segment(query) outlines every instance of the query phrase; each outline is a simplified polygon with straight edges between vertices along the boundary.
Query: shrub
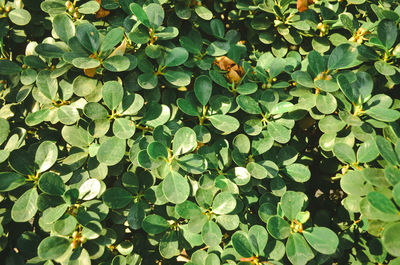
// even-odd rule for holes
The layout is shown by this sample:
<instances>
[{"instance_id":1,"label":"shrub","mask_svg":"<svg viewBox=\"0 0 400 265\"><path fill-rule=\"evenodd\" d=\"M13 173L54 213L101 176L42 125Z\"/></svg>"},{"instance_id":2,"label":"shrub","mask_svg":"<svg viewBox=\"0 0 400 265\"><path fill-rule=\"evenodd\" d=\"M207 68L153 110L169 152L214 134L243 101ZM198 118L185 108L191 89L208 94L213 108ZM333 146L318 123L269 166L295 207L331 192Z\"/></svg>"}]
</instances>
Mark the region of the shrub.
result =
<instances>
[{"instance_id":1,"label":"shrub","mask_svg":"<svg viewBox=\"0 0 400 265\"><path fill-rule=\"evenodd\" d=\"M88 0L75 1L55 0L1 0L0 5L0 32L1 48L0 73L0 252L2 264L100 264L105 265L166 264L209 265L228 264L400 264L400 81L399 2L392 0L316 0L252 0L180 1Z\"/></svg>"}]
</instances>

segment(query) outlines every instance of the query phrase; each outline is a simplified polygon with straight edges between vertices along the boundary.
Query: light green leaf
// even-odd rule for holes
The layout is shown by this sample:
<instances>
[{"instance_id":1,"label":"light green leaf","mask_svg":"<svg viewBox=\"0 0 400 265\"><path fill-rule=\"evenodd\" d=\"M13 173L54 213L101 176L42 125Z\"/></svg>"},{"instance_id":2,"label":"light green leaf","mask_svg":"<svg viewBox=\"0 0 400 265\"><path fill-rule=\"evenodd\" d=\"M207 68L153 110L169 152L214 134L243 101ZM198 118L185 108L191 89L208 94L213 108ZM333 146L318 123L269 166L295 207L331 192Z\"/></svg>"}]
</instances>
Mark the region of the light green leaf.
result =
<instances>
[{"instance_id":1,"label":"light green leaf","mask_svg":"<svg viewBox=\"0 0 400 265\"><path fill-rule=\"evenodd\" d=\"M235 118L229 115L217 114L218 115L213 115L209 117L208 118L214 127L221 131L225 134L229 134L237 130L240 126L240 125L239 121Z\"/></svg>"},{"instance_id":2,"label":"light green leaf","mask_svg":"<svg viewBox=\"0 0 400 265\"><path fill-rule=\"evenodd\" d=\"M164 194L168 201L169 201L175 204L179 204L184 202L188 197L190 193L190 187L187 180L181 175L177 172L171 171L166 177L163 182L162 189Z\"/></svg>"},{"instance_id":3,"label":"light green leaf","mask_svg":"<svg viewBox=\"0 0 400 265\"><path fill-rule=\"evenodd\" d=\"M108 139L100 145L100 147L98 150L97 154L97 158L99 162L109 166L114 165L121 161L125 154L126 148L126 140L122 139L119 138L114 136Z\"/></svg>"},{"instance_id":4,"label":"light green leaf","mask_svg":"<svg viewBox=\"0 0 400 265\"><path fill-rule=\"evenodd\" d=\"M11 10L8 15L9 19L15 24L19 26L23 26L27 25L30 21L31 20L31 16L29 12L27 10L19 8L18 8Z\"/></svg>"},{"instance_id":5,"label":"light green leaf","mask_svg":"<svg viewBox=\"0 0 400 265\"><path fill-rule=\"evenodd\" d=\"M197 146L196 133L191 129L187 127L182 127L175 133L173 143L172 150L175 156L176 155L180 155L193 151Z\"/></svg>"},{"instance_id":6,"label":"light green leaf","mask_svg":"<svg viewBox=\"0 0 400 265\"><path fill-rule=\"evenodd\" d=\"M53 22L53 26L54 30L59 37L63 42L68 43L69 39L73 37L75 34L75 28L74 24L70 18L70 17L65 14L59 14L54 17Z\"/></svg>"},{"instance_id":7,"label":"light green leaf","mask_svg":"<svg viewBox=\"0 0 400 265\"><path fill-rule=\"evenodd\" d=\"M324 227L310 227L303 231L303 234L305 238L311 246L312 247L319 252L323 254L329 255L334 254L339 244L339 240L337 236L333 231L328 228Z\"/></svg>"},{"instance_id":8,"label":"light green leaf","mask_svg":"<svg viewBox=\"0 0 400 265\"><path fill-rule=\"evenodd\" d=\"M58 149L55 143L48 141L43 141L39 146L36 152L35 157L35 161L37 172L43 172L47 170L52 167L52 165L56 162L58 155Z\"/></svg>"},{"instance_id":9,"label":"light green leaf","mask_svg":"<svg viewBox=\"0 0 400 265\"><path fill-rule=\"evenodd\" d=\"M305 265L310 259L314 258L314 254L311 249L307 243L304 239L302 235L298 233L291 234L286 244L286 254L289 260L292 264L301 265Z\"/></svg>"},{"instance_id":10,"label":"light green leaf","mask_svg":"<svg viewBox=\"0 0 400 265\"><path fill-rule=\"evenodd\" d=\"M207 246L212 247L217 247L220 243L222 239L222 233L218 225L214 222L210 220L204 224L201 233L203 241Z\"/></svg>"},{"instance_id":11,"label":"light green leaf","mask_svg":"<svg viewBox=\"0 0 400 265\"><path fill-rule=\"evenodd\" d=\"M34 217L37 211L37 206L38 194L36 188L32 188L23 193L17 200L12 207L11 212L11 218L16 222L25 222L29 221L32 217Z\"/></svg>"}]
</instances>

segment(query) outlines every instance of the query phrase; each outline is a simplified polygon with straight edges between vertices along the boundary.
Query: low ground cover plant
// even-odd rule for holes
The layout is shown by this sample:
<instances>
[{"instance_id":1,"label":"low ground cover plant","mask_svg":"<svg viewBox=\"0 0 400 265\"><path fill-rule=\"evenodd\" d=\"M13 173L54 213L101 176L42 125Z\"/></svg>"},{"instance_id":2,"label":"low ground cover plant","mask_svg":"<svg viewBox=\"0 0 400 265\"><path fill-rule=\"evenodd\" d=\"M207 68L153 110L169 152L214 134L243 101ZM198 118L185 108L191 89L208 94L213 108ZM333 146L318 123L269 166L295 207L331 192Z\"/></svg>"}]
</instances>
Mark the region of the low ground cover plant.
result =
<instances>
[{"instance_id":1,"label":"low ground cover plant","mask_svg":"<svg viewBox=\"0 0 400 265\"><path fill-rule=\"evenodd\" d=\"M400 4L394 0L217 0L213 1L181 0L79 0L0 0L0 264L124 265L173 264L199 265L322 264L400 264L400 43L399 38Z\"/></svg>"}]
</instances>

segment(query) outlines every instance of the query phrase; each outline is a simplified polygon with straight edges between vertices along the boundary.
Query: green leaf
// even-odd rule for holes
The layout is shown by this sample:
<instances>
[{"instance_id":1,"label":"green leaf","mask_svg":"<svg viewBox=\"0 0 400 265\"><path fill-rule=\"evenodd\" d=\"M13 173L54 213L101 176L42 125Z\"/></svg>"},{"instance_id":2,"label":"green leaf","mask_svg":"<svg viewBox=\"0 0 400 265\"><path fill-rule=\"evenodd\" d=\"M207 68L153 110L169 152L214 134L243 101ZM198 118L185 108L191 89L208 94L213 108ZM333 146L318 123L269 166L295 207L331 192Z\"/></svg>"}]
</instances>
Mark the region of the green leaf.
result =
<instances>
[{"instance_id":1,"label":"green leaf","mask_svg":"<svg viewBox=\"0 0 400 265\"><path fill-rule=\"evenodd\" d=\"M246 166L246 168L251 175L252 176L257 179L263 179L268 177L268 173L267 169L263 166L255 162L249 162Z\"/></svg>"},{"instance_id":2,"label":"green leaf","mask_svg":"<svg viewBox=\"0 0 400 265\"><path fill-rule=\"evenodd\" d=\"M97 51L100 45L100 37L98 32L96 28L93 24L89 23L81 23L83 24L79 24L76 28L76 36L82 46L92 53L98 52Z\"/></svg>"},{"instance_id":3,"label":"green leaf","mask_svg":"<svg viewBox=\"0 0 400 265\"><path fill-rule=\"evenodd\" d=\"M40 190L45 193L56 196L60 196L64 193L66 188L64 183L60 176L52 172L47 172L40 176L38 183L38 185Z\"/></svg>"},{"instance_id":4,"label":"green leaf","mask_svg":"<svg viewBox=\"0 0 400 265\"><path fill-rule=\"evenodd\" d=\"M43 141L39 146L36 152L35 157L35 161L37 172L43 172L47 170L52 167L52 165L56 162L58 155L58 149L55 143L48 141Z\"/></svg>"},{"instance_id":5,"label":"green leaf","mask_svg":"<svg viewBox=\"0 0 400 265\"><path fill-rule=\"evenodd\" d=\"M158 83L158 79L156 75L154 73L150 72L148 73L144 73L139 75L138 78L138 83L142 88L147 89L152 89L156 87Z\"/></svg>"},{"instance_id":6,"label":"green leaf","mask_svg":"<svg viewBox=\"0 0 400 265\"><path fill-rule=\"evenodd\" d=\"M48 99L53 101L56 97L58 88L58 83L56 78L52 78L50 72L45 70L41 70L37 76L36 80L36 84L41 93Z\"/></svg>"},{"instance_id":7,"label":"green leaf","mask_svg":"<svg viewBox=\"0 0 400 265\"><path fill-rule=\"evenodd\" d=\"M6 119L2 118L0 118L0 145L4 143L8 136L10 131L10 127L9 123Z\"/></svg>"},{"instance_id":8,"label":"green leaf","mask_svg":"<svg viewBox=\"0 0 400 265\"><path fill-rule=\"evenodd\" d=\"M37 206L38 194L36 188L32 188L24 192L17 200L12 207L11 212L11 218L16 222L25 222L29 221L32 217L34 217L37 211Z\"/></svg>"},{"instance_id":9,"label":"green leaf","mask_svg":"<svg viewBox=\"0 0 400 265\"><path fill-rule=\"evenodd\" d=\"M108 32L102 41L100 48L100 52L108 51L109 50L116 46L116 45L122 41L124 35L124 31L120 28L114 28Z\"/></svg>"},{"instance_id":10,"label":"green leaf","mask_svg":"<svg viewBox=\"0 0 400 265\"><path fill-rule=\"evenodd\" d=\"M127 118L119 118L114 120L113 127L112 129L115 136L121 139L127 139L131 138L134 134L136 130L135 123L131 120Z\"/></svg>"},{"instance_id":11,"label":"green leaf","mask_svg":"<svg viewBox=\"0 0 400 265\"><path fill-rule=\"evenodd\" d=\"M397 205L398 206L400 206L400 185L398 182L393 188L393 192L392 190L393 195L393 199Z\"/></svg>"},{"instance_id":12,"label":"green leaf","mask_svg":"<svg viewBox=\"0 0 400 265\"><path fill-rule=\"evenodd\" d=\"M69 260L68 265L90 265L91 263L90 255L86 249L82 247L77 247L73 252L69 258Z\"/></svg>"},{"instance_id":13,"label":"green leaf","mask_svg":"<svg viewBox=\"0 0 400 265\"><path fill-rule=\"evenodd\" d=\"M175 47L168 52L166 57L165 60L165 66L169 67L173 67L178 66L184 63L185 63L188 58L189 55L186 49L181 47Z\"/></svg>"},{"instance_id":14,"label":"green leaf","mask_svg":"<svg viewBox=\"0 0 400 265\"><path fill-rule=\"evenodd\" d=\"M357 151L357 161L363 163L367 163L372 161L376 159L379 154L379 151L375 141L374 142L373 138L362 143Z\"/></svg>"},{"instance_id":15,"label":"green leaf","mask_svg":"<svg viewBox=\"0 0 400 265\"><path fill-rule=\"evenodd\" d=\"M47 237L41 241L38 247L38 256L43 259L46 260L51 260L56 259L60 257L67 252L70 248L71 243L69 239L63 237L57 236L49 236L51 237Z\"/></svg>"},{"instance_id":16,"label":"green leaf","mask_svg":"<svg viewBox=\"0 0 400 265\"><path fill-rule=\"evenodd\" d=\"M50 207L43 211L43 214L41 218L41 221L46 224L52 224L54 223L62 217L66 211L68 207L68 205L66 204L62 204L55 207Z\"/></svg>"},{"instance_id":17,"label":"green leaf","mask_svg":"<svg viewBox=\"0 0 400 265\"><path fill-rule=\"evenodd\" d=\"M180 254L181 250L179 250L178 235L176 231L170 231L172 232L165 233L161 239L159 245L159 251L162 257L169 259Z\"/></svg>"},{"instance_id":18,"label":"green leaf","mask_svg":"<svg viewBox=\"0 0 400 265\"><path fill-rule=\"evenodd\" d=\"M186 114L192 116L199 116L200 114L196 108L196 106L192 104L189 100L182 98L178 98L177 100L177 104L180 110Z\"/></svg>"},{"instance_id":19,"label":"green leaf","mask_svg":"<svg viewBox=\"0 0 400 265\"><path fill-rule=\"evenodd\" d=\"M57 112L57 116L61 123L66 125L70 125L75 123L80 119L80 115L78 110L75 108L69 105L64 105L60 107Z\"/></svg>"},{"instance_id":20,"label":"green leaf","mask_svg":"<svg viewBox=\"0 0 400 265\"><path fill-rule=\"evenodd\" d=\"M279 216L274 215L270 217L267 222L267 229L270 235L276 239L282 240L283 239L287 238L291 233L291 229L288 223L284 219Z\"/></svg>"},{"instance_id":21,"label":"green leaf","mask_svg":"<svg viewBox=\"0 0 400 265\"><path fill-rule=\"evenodd\" d=\"M150 157L154 159L156 159L160 157L168 158L168 151L166 147L162 143L155 141L153 142L151 142L147 147L147 151Z\"/></svg>"},{"instance_id":22,"label":"green leaf","mask_svg":"<svg viewBox=\"0 0 400 265\"><path fill-rule=\"evenodd\" d=\"M303 183L309 180L311 176L311 173L308 167L302 164L295 163L285 167L284 172L291 178L297 182Z\"/></svg>"},{"instance_id":23,"label":"green leaf","mask_svg":"<svg viewBox=\"0 0 400 265\"><path fill-rule=\"evenodd\" d=\"M61 58L64 53L64 51L62 49L55 45L44 43L40 43L42 44L37 45L35 49L36 52L40 55L44 57L53 58Z\"/></svg>"},{"instance_id":24,"label":"green leaf","mask_svg":"<svg viewBox=\"0 0 400 265\"><path fill-rule=\"evenodd\" d=\"M128 67L129 69L131 63L128 57L121 55L114 55L116 56L109 57L105 60L103 61L103 65L105 68L106 69L112 72L120 72L128 70Z\"/></svg>"},{"instance_id":25,"label":"green leaf","mask_svg":"<svg viewBox=\"0 0 400 265\"><path fill-rule=\"evenodd\" d=\"M386 19L384 19L379 22L377 29L377 33L379 39L383 45L387 50L391 48L395 43L397 38L398 32L398 28L396 24L392 20Z\"/></svg>"},{"instance_id":26,"label":"green leaf","mask_svg":"<svg viewBox=\"0 0 400 265\"><path fill-rule=\"evenodd\" d=\"M195 9L196 14L201 18L205 20L211 20L213 16L212 12L207 8L204 6L196 6Z\"/></svg>"},{"instance_id":27,"label":"green leaf","mask_svg":"<svg viewBox=\"0 0 400 265\"><path fill-rule=\"evenodd\" d=\"M145 217L145 213L144 204L140 202L136 203L134 203L130 209L127 218L128 223L130 228L134 229L135 230L142 228L142 224Z\"/></svg>"},{"instance_id":28,"label":"green leaf","mask_svg":"<svg viewBox=\"0 0 400 265\"><path fill-rule=\"evenodd\" d=\"M266 230L263 226L259 225L254 225L249 229L248 233L248 237L252 246L253 252L254 253L259 256L263 256L264 254L264 249L266 248L268 240L268 234Z\"/></svg>"},{"instance_id":29,"label":"green leaf","mask_svg":"<svg viewBox=\"0 0 400 265\"><path fill-rule=\"evenodd\" d=\"M323 254L330 255L335 253L337 248L339 244L339 240L337 236L333 231L328 228L324 227L310 227L303 231L304 236L307 241L314 249Z\"/></svg>"},{"instance_id":30,"label":"green leaf","mask_svg":"<svg viewBox=\"0 0 400 265\"><path fill-rule=\"evenodd\" d=\"M310 260L314 258L314 254L311 249L307 243L304 239L303 236L298 233L291 234L286 244L286 254L289 260L292 264L301 265L305 265Z\"/></svg>"},{"instance_id":31,"label":"green leaf","mask_svg":"<svg viewBox=\"0 0 400 265\"><path fill-rule=\"evenodd\" d=\"M79 188L79 197L77 198L84 200L91 200L97 197L101 191L101 184L99 180L95 179L87 179Z\"/></svg>"},{"instance_id":32,"label":"green leaf","mask_svg":"<svg viewBox=\"0 0 400 265\"><path fill-rule=\"evenodd\" d=\"M257 91L258 87L257 83L243 83L237 87L236 90L239 94L246 95L252 94Z\"/></svg>"},{"instance_id":33,"label":"green leaf","mask_svg":"<svg viewBox=\"0 0 400 265\"><path fill-rule=\"evenodd\" d=\"M180 87L183 87L189 85L191 81L191 75L185 72L179 71L167 71L164 75L165 79L170 83L173 85Z\"/></svg>"},{"instance_id":34,"label":"green leaf","mask_svg":"<svg viewBox=\"0 0 400 265\"><path fill-rule=\"evenodd\" d=\"M295 110L295 106L290 102L280 102L274 106L270 109L270 114L273 115L281 114Z\"/></svg>"},{"instance_id":35,"label":"green leaf","mask_svg":"<svg viewBox=\"0 0 400 265\"><path fill-rule=\"evenodd\" d=\"M0 192L5 192L13 190L25 184L25 179L22 175L12 172L0 172Z\"/></svg>"},{"instance_id":36,"label":"green leaf","mask_svg":"<svg viewBox=\"0 0 400 265\"><path fill-rule=\"evenodd\" d=\"M0 75L11 75L19 73L23 70L22 69L19 65L14 62L7 60L0 60Z\"/></svg>"},{"instance_id":37,"label":"green leaf","mask_svg":"<svg viewBox=\"0 0 400 265\"><path fill-rule=\"evenodd\" d=\"M191 152L197 147L196 133L190 128L186 127L182 127L175 133L172 148L174 155L181 155L186 153Z\"/></svg>"},{"instance_id":38,"label":"green leaf","mask_svg":"<svg viewBox=\"0 0 400 265\"><path fill-rule=\"evenodd\" d=\"M221 263L220 259L217 254L213 253L210 253L205 260L205 265L220 265ZM188 264L186 265L191 265L189 264Z\"/></svg>"},{"instance_id":39,"label":"green leaf","mask_svg":"<svg viewBox=\"0 0 400 265\"><path fill-rule=\"evenodd\" d=\"M19 26L23 26L27 25L30 21L31 20L31 16L29 12L26 10L21 8L17 8L12 10L8 14L8 16L12 23L13 23Z\"/></svg>"},{"instance_id":40,"label":"green leaf","mask_svg":"<svg viewBox=\"0 0 400 265\"><path fill-rule=\"evenodd\" d=\"M305 87L314 88L314 83L311 77L307 72L301 71L296 71L291 74L292 79L297 83Z\"/></svg>"},{"instance_id":41,"label":"green leaf","mask_svg":"<svg viewBox=\"0 0 400 265\"><path fill-rule=\"evenodd\" d=\"M375 186L380 187L387 187L391 186L389 182L387 180L384 175L384 169L376 168L371 168L373 167L369 168L365 168L361 171L364 178L370 183Z\"/></svg>"},{"instance_id":42,"label":"green leaf","mask_svg":"<svg viewBox=\"0 0 400 265\"><path fill-rule=\"evenodd\" d=\"M54 30L58 36L63 42L68 43L69 39L75 35L75 27L70 17L65 14L57 14L53 19L53 26Z\"/></svg>"},{"instance_id":43,"label":"green leaf","mask_svg":"<svg viewBox=\"0 0 400 265\"><path fill-rule=\"evenodd\" d=\"M96 102L88 102L84 107L83 111L86 116L93 120L102 120L107 118L108 116L108 112L104 106Z\"/></svg>"},{"instance_id":44,"label":"green leaf","mask_svg":"<svg viewBox=\"0 0 400 265\"><path fill-rule=\"evenodd\" d=\"M89 1L79 6L78 11L79 13L84 14L95 14L100 8L100 4L98 2L94 1Z\"/></svg>"},{"instance_id":45,"label":"green leaf","mask_svg":"<svg viewBox=\"0 0 400 265\"><path fill-rule=\"evenodd\" d=\"M180 167L187 172L188 172L192 174L200 174L206 171L207 167L207 161L203 156L196 154L188 154L179 158L177 161Z\"/></svg>"},{"instance_id":46,"label":"green leaf","mask_svg":"<svg viewBox=\"0 0 400 265\"><path fill-rule=\"evenodd\" d=\"M317 95L316 100L316 106L319 111L324 114L330 114L334 112L336 110L337 106L337 101L335 97L331 94L329 93L323 94L321 93Z\"/></svg>"},{"instance_id":47,"label":"green leaf","mask_svg":"<svg viewBox=\"0 0 400 265\"><path fill-rule=\"evenodd\" d=\"M393 149L392 144L382 136L378 135L377 137L376 135L376 144L378 148L379 152L384 159L391 164L395 166L399 165L398 157L397 156Z\"/></svg>"},{"instance_id":48,"label":"green leaf","mask_svg":"<svg viewBox=\"0 0 400 265\"><path fill-rule=\"evenodd\" d=\"M281 208L284 214L289 220L293 220L295 219L297 214L301 211L304 203L304 195L300 192L288 191L282 196L281 201Z\"/></svg>"},{"instance_id":49,"label":"green leaf","mask_svg":"<svg viewBox=\"0 0 400 265\"><path fill-rule=\"evenodd\" d=\"M335 143L334 148L333 146L333 151L336 157L341 161L345 163L351 164L356 162L356 156L354 151L352 147L351 148L348 144L342 143Z\"/></svg>"},{"instance_id":50,"label":"green leaf","mask_svg":"<svg viewBox=\"0 0 400 265\"><path fill-rule=\"evenodd\" d=\"M86 147L93 141L93 137L89 134L89 132L85 130L81 127L73 126L64 126L62 130L61 129L61 134L65 141L71 145L73 146L77 146Z\"/></svg>"},{"instance_id":51,"label":"green leaf","mask_svg":"<svg viewBox=\"0 0 400 265\"><path fill-rule=\"evenodd\" d=\"M268 132L270 135L276 142L281 143L287 143L290 139L291 135L291 131L289 129L282 125L274 121L270 121L269 123L268 121L267 128Z\"/></svg>"},{"instance_id":52,"label":"green leaf","mask_svg":"<svg viewBox=\"0 0 400 265\"><path fill-rule=\"evenodd\" d=\"M386 122L394 122L400 119L400 112L396 110L391 109L378 106L375 106L365 110L365 113L375 119Z\"/></svg>"},{"instance_id":53,"label":"green leaf","mask_svg":"<svg viewBox=\"0 0 400 265\"><path fill-rule=\"evenodd\" d=\"M109 82L105 82L102 89L102 93L104 102L111 110L115 110L120 103L122 102L123 94L123 88L122 86L119 82L115 81L107 81Z\"/></svg>"},{"instance_id":54,"label":"green leaf","mask_svg":"<svg viewBox=\"0 0 400 265\"><path fill-rule=\"evenodd\" d=\"M362 62L357 60L358 54L357 48L347 43L345 43L335 47L335 48L330 55L328 61L328 70L344 69L352 67L357 65Z\"/></svg>"},{"instance_id":55,"label":"green leaf","mask_svg":"<svg viewBox=\"0 0 400 265\"><path fill-rule=\"evenodd\" d=\"M220 243L222 239L222 233L218 225L214 222L210 220L204 224L204 225L201 231L201 233L203 241L207 246L212 247L217 247Z\"/></svg>"},{"instance_id":56,"label":"green leaf","mask_svg":"<svg viewBox=\"0 0 400 265\"><path fill-rule=\"evenodd\" d=\"M210 22L210 27L212 32L215 37L219 38L223 38L225 34L225 27L223 23L220 19L212 19Z\"/></svg>"},{"instance_id":57,"label":"green leaf","mask_svg":"<svg viewBox=\"0 0 400 265\"><path fill-rule=\"evenodd\" d=\"M99 149L98 150L97 155L97 159L98 159L100 163L102 163L106 165L114 165L121 161L125 154L126 144L126 140L115 137L111 137L101 144Z\"/></svg>"},{"instance_id":58,"label":"green leaf","mask_svg":"<svg viewBox=\"0 0 400 265\"><path fill-rule=\"evenodd\" d=\"M236 207L237 203L235 198L231 193L227 192L222 192L218 194L217 194L214 199L212 205L212 211L217 214L228 214L232 212Z\"/></svg>"},{"instance_id":59,"label":"green leaf","mask_svg":"<svg viewBox=\"0 0 400 265\"><path fill-rule=\"evenodd\" d=\"M170 226L166 219L158 215L154 214L153 214L145 217L142 224L143 229L146 233L153 234L158 234L162 233L167 230Z\"/></svg>"},{"instance_id":60,"label":"green leaf","mask_svg":"<svg viewBox=\"0 0 400 265\"><path fill-rule=\"evenodd\" d=\"M399 212L396 207L391 200L389 200L386 196L379 192L371 192L367 194L367 199L370 204L377 209L382 212L388 214L398 214Z\"/></svg>"},{"instance_id":61,"label":"green leaf","mask_svg":"<svg viewBox=\"0 0 400 265\"><path fill-rule=\"evenodd\" d=\"M253 253L252 246L246 233L242 231L238 231L234 233L231 238L232 244L235 250L243 257L248 258L253 256Z\"/></svg>"},{"instance_id":62,"label":"green leaf","mask_svg":"<svg viewBox=\"0 0 400 265\"><path fill-rule=\"evenodd\" d=\"M130 9L132 13L136 16L137 20L141 22L141 23L147 27L150 27L150 22L148 17L146 13L139 4L135 3L131 3L129 6Z\"/></svg>"},{"instance_id":63,"label":"green leaf","mask_svg":"<svg viewBox=\"0 0 400 265\"><path fill-rule=\"evenodd\" d=\"M112 209L119 209L123 208L133 201L133 197L129 192L122 188L118 187L111 187L113 188L109 188L103 193L102 197L104 204L111 208Z\"/></svg>"},{"instance_id":64,"label":"green leaf","mask_svg":"<svg viewBox=\"0 0 400 265\"><path fill-rule=\"evenodd\" d=\"M267 223L269 218L277 214L277 209L276 205L268 202L261 204L258 210L258 214L261 220L265 223Z\"/></svg>"},{"instance_id":65,"label":"green leaf","mask_svg":"<svg viewBox=\"0 0 400 265\"><path fill-rule=\"evenodd\" d=\"M224 133L225 134L229 134L235 131L239 128L240 124L238 120L232 116L220 114L216 114L218 115L213 115L208 117L208 118L213 126Z\"/></svg>"},{"instance_id":66,"label":"green leaf","mask_svg":"<svg viewBox=\"0 0 400 265\"><path fill-rule=\"evenodd\" d=\"M184 202L188 197L190 193L190 187L188 181L181 175L177 172L171 171L166 177L163 182L162 189L164 194L168 201L169 201L175 204L179 204Z\"/></svg>"},{"instance_id":67,"label":"green leaf","mask_svg":"<svg viewBox=\"0 0 400 265\"><path fill-rule=\"evenodd\" d=\"M396 68L393 66L384 61L375 61L374 65L377 71L381 74L387 76L391 76L395 74L396 72Z\"/></svg>"},{"instance_id":68,"label":"green leaf","mask_svg":"<svg viewBox=\"0 0 400 265\"><path fill-rule=\"evenodd\" d=\"M93 92L95 90L96 90L98 82L96 79L92 79L81 75L77 77L74 80L72 84L74 92L76 95L82 97L87 96Z\"/></svg>"},{"instance_id":69,"label":"green leaf","mask_svg":"<svg viewBox=\"0 0 400 265\"><path fill-rule=\"evenodd\" d=\"M206 75L202 75L198 77L197 77L194 84L194 91L196 96L199 101L203 106L207 105L212 93L212 82L210 78Z\"/></svg>"},{"instance_id":70,"label":"green leaf","mask_svg":"<svg viewBox=\"0 0 400 265\"><path fill-rule=\"evenodd\" d=\"M26 118L25 121L25 123L29 126L35 126L39 124L45 120L48 116L50 113L50 109L43 109L38 111L29 113Z\"/></svg>"},{"instance_id":71,"label":"green leaf","mask_svg":"<svg viewBox=\"0 0 400 265\"><path fill-rule=\"evenodd\" d=\"M153 29L155 29L160 26L163 22L164 18L164 10L161 5L160 5L156 3L152 3L143 8L148 18L150 25Z\"/></svg>"},{"instance_id":72,"label":"green leaf","mask_svg":"<svg viewBox=\"0 0 400 265\"><path fill-rule=\"evenodd\" d=\"M382 237L382 241L383 245L388 252L392 255L396 257L400 257L400 241L398 240L400 236L400 222L395 222L397 223L392 223L385 226Z\"/></svg>"},{"instance_id":73,"label":"green leaf","mask_svg":"<svg viewBox=\"0 0 400 265\"><path fill-rule=\"evenodd\" d=\"M347 171L342 177L340 181L340 185L343 190L344 191L349 194L356 196L363 196L367 194L373 188L369 185L365 185L365 180L362 175L361 172L357 171Z\"/></svg>"},{"instance_id":74,"label":"green leaf","mask_svg":"<svg viewBox=\"0 0 400 265\"><path fill-rule=\"evenodd\" d=\"M91 58L79 57L81 58L76 58L72 60L72 64L76 67L82 69L86 69L97 68L99 65L100 67L100 61L96 59Z\"/></svg>"},{"instance_id":75,"label":"green leaf","mask_svg":"<svg viewBox=\"0 0 400 265\"><path fill-rule=\"evenodd\" d=\"M250 114L259 114L261 113L261 109L258 103L255 99L250 96L244 95L240 95L236 97L236 101L239 106L240 106L242 110Z\"/></svg>"},{"instance_id":76,"label":"green leaf","mask_svg":"<svg viewBox=\"0 0 400 265\"><path fill-rule=\"evenodd\" d=\"M186 219L190 219L194 217L202 214L202 212L197 204L194 203L190 201L186 201L184 202L176 205L175 210L179 216L180 216Z\"/></svg>"}]
</instances>

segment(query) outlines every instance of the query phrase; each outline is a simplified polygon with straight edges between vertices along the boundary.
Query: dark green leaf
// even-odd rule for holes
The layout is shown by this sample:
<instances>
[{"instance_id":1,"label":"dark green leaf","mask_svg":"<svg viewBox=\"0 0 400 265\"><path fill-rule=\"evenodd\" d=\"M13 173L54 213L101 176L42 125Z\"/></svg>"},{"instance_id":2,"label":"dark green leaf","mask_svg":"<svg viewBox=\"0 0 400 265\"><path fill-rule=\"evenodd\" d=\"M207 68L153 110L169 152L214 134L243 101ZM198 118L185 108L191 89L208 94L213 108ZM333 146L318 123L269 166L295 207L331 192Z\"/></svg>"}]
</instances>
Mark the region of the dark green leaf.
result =
<instances>
[{"instance_id":1,"label":"dark green leaf","mask_svg":"<svg viewBox=\"0 0 400 265\"><path fill-rule=\"evenodd\" d=\"M55 259L61 256L67 252L70 248L70 246L71 242L66 238L57 236L49 236L51 237L47 237L41 241L38 247L38 256L43 259L46 260L50 260Z\"/></svg>"}]
</instances>

